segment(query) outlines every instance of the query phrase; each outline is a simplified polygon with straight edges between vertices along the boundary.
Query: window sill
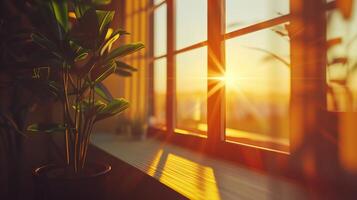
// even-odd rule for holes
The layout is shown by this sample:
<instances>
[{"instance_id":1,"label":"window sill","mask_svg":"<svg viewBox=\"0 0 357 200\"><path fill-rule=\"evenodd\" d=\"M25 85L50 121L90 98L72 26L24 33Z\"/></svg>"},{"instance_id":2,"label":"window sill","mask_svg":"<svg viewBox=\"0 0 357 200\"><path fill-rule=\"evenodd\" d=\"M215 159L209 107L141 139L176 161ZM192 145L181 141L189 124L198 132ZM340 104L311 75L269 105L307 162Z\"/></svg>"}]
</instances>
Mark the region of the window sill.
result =
<instances>
[{"instance_id":1,"label":"window sill","mask_svg":"<svg viewBox=\"0 0 357 200\"><path fill-rule=\"evenodd\" d=\"M191 199L305 199L306 195L305 191L293 183L273 176L267 175L247 169L229 162L212 158L200 153L179 147L169 143L151 138L143 140L134 140L124 136L119 136L107 134L95 134L92 138L92 143L96 146L119 159L124 161L146 173L185 196Z\"/></svg>"}]
</instances>

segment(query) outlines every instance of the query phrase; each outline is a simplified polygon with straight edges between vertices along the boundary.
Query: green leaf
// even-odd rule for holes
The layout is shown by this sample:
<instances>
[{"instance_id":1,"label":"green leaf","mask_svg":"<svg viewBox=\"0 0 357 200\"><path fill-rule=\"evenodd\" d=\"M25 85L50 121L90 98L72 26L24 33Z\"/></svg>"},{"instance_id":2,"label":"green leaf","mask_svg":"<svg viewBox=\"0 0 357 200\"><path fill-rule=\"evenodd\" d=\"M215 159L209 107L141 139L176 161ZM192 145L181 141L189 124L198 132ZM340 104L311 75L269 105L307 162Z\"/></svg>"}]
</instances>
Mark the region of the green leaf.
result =
<instances>
[{"instance_id":1,"label":"green leaf","mask_svg":"<svg viewBox=\"0 0 357 200\"><path fill-rule=\"evenodd\" d=\"M97 94L101 97L108 102L112 101L113 99L113 97L109 91L105 86L103 83L99 83L95 85L94 89Z\"/></svg>"},{"instance_id":2,"label":"green leaf","mask_svg":"<svg viewBox=\"0 0 357 200\"><path fill-rule=\"evenodd\" d=\"M86 52L84 52L80 54L73 60L76 62L83 60L88 56L88 53Z\"/></svg>"},{"instance_id":3,"label":"green leaf","mask_svg":"<svg viewBox=\"0 0 357 200\"><path fill-rule=\"evenodd\" d=\"M124 69L117 69L116 68L115 73L120 76L127 77L132 76L132 72L123 70Z\"/></svg>"},{"instance_id":4,"label":"green leaf","mask_svg":"<svg viewBox=\"0 0 357 200\"><path fill-rule=\"evenodd\" d=\"M134 67L128 64L121 61L116 61L117 67L119 69L121 69L131 71L137 71L137 68Z\"/></svg>"},{"instance_id":5,"label":"green leaf","mask_svg":"<svg viewBox=\"0 0 357 200\"><path fill-rule=\"evenodd\" d=\"M76 42L81 46L88 49L94 49L96 46L97 41L99 33L99 27L97 15L95 10L94 9L90 9L85 12L85 14L74 23L72 28L70 34L75 42Z\"/></svg>"},{"instance_id":6,"label":"green leaf","mask_svg":"<svg viewBox=\"0 0 357 200\"><path fill-rule=\"evenodd\" d=\"M119 36L125 35L129 35L131 33L126 32L126 31L121 29L117 29L117 30L113 32L109 38L108 37L107 42L109 40L116 35L119 34Z\"/></svg>"},{"instance_id":7,"label":"green leaf","mask_svg":"<svg viewBox=\"0 0 357 200\"><path fill-rule=\"evenodd\" d=\"M112 46L115 41L117 41L121 35L123 35L130 34L124 30L120 29L119 29L115 31L106 39L106 41L102 43L102 46L100 47L101 51L100 54L101 56L105 53L110 51Z\"/></svg>"},{"instance_id":8,"label":"green leaf","mask_svg":"<svg viewBox=\"0 0 357 200\"><path fill-rule=\"evenodd\" d=\"M107 104L99 100L96 100L92 105L91 102L87 99L86 99L82 101L77 105L73 105L72 108L76 110L83 113L85 116L90 117L94 116L95 115L105 108L107 105Z\"/></svg>"},{"instance_id":9,"label":"green leaf","mask_svg":"<svg viewBox=\"0 0 357 200\"><path fill-rule=\"evenodd\" d=\"M61 124L51 123L44 123L40 124L32 124L27 127L27 131L32 132L42 132L47 133L60 132L65 131L65 127Z\"/></svg>"},{"instance_id":10,"label":"green leaf","mask_svg":"<svg viewBox=\"0 0 357 200\"><path fill-rule=\"evenodd\" d=\"M58 50L56 44L48 39L44 36L40 34L34 33L32 35L31 33L31 38L35 43L44 48L48 50L53 52L57 52Z\"/></svg>"},{"instance_id":11,"label":"green leaf","mask_svg":"<svg viewBox=\"0 0 357 200\"><path fill-rule=\"evenodd\" d=\"M117 75L127 77L132 76L132 73L138 70L136 68L121 61L116 61L116 68L115 72Z\"/></svg>"},{"instance_id":12,"label":"green leaf","mask_svg":"<svg viewBox=\"0 0 357 200\"><path fill-rule=\"evenodd\" d=\"M74 10L77 18L81 18L91 7L87 4L80 0L76 0L72 1L74 2Z\"/></svg>"},{"instance_id":13,"label":"green leaf","mask_svg":"<svg viewBox=\"0 0 357 200\"><path fill-rule=\"evenodd\" d=\"M116 63L114 62L109 62L109 63L101 67L97 67L96 69L91 72L91 79L96 83L102 82L104 80L110 75L115 72L116 68Z\"/></svg>"},{"instance_id":14,"label":"green leaf","mask_svg":"<svg viewBox=\"0 0 357 200\"><path fill-rule=\"evenodd\" d=\"M133 44L129 44L123 45L117 48L108 54L108 56L106 56L105 61L108 61L113 59L122 57L135 52L145 47L144 46L142 43L131 43Z\"/></svg>"},{"instance_id":15,"label":"green leaf","mask_svg":"<svg viewBox=\"0 0 357 200\"><path fill-rule=\"evenodd\" d=\"M23 133L20 129L18 125L10 115L6 113L0 113L0 119L3 118L4 118L5 122L5 124L0 124L1 126L5 126L5 125L9 127L10 127L15 130L15 132L20 134L23 135Z\"/></svg>"},{"instance_id":16,"label":"green leaf","mask_svg":"<svg viewBox=\"0 0 357 200\"><path fill-rule=\"evenodd\" d=\"M99 35L106 34L108 29L108 26L113 19L115 12L113 11L108 11L96 10L96 12L98 19L99 31ZM105 38L105 35L104 36Z\"/></svg>"},{"instance_id":17,"label":"green leaf","mask_svg":"<svg viewBox=\"0 0 357 200\"><path fill-rule=\"evenodd\" d=\"M116 98L109 102L105 108L98 112L95 121L98 121L115 115L119 114L125 110L129 107L129 102L126 100L122 98Z\"/></svg>"},{"instance_id":18,"label":"green leaf","mask_svg":"<svg viewBox=\"0 0 357 200\"><path fill-rule=\"evenodd\" d=\"M106 79L108 76L114 73L120 76L122 76L126 77L131 76L134 71L137 71L137 69L125 63L124 62L111 60L106 64L101 67L95 67L91 72L91 80L94 80L95 83L99 83Z\"/></svg>"},{"instance_id":19,"label":"green leaf","mask_svg":"<svg viewBox=\"0 0 357 200\"><path fill-rule=\"evenodd\" d=\"M50 81L48 82L49 90L56 98L62 98L63 96L63 89L62 85L54 81Z\"/></svg>"},{"instance_id":20,"label":"green leaf","mask_svg":"<svg viewBox=\"0 0 357 200\"><path fill-rule=\"evenodd\" d=\"M110 51L113 43L118 39L120 35L118 34L115 35L108 40L106 42L102 48L101 49L100 54L101 56L105 53Z\"/></svg>"},{"instance_id":21,"label":"green leaf","mask_svg":"<svg viewBox=\"0 0 357 200\"><path fill-rule=\"evenodd\" d=\"M63 0L52 0L51 3L52 8L56 19L58 23L62 28L66 33L68 30L68 5L67 1ZM60 32L60 28L59 26L59 30Z\"/></svg>"}]
</instances>

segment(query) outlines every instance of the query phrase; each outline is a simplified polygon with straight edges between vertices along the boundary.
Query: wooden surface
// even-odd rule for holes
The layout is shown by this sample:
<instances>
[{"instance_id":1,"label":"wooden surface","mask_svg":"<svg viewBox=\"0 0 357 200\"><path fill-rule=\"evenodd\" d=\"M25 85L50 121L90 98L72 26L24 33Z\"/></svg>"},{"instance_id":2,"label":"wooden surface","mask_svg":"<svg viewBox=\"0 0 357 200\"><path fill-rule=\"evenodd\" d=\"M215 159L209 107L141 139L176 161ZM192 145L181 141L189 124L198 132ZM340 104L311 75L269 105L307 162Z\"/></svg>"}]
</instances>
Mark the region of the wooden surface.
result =
<instances>
[{"instance_id":1,"label":"wooden surface","mask_svg":"<svg viewBox=\"0 0 357 200\"><path fill-rule=\"evenodd\" d=\"M56 152L56 145L52 141L50 136L46 135L29 136L22 142L21 147L22 149L16 157L16 163L9 165L5 157L2 153L0 156L0 169L1 173L0 186L0 200L35 200L34 195L34 185L32 175L32 170L44 164L53 163L58 163L60 160L60 156ZM185 199L185 197L146 174L132 166L116 158L93 146L90 146L88 154L91 161L110 163L113 168L109 177L107 186L108 192L108 200L129 199L151 199L155 200L162 199ZM61 141L60 135L54 138L55 141Z\"/></svg>"},{"instance_id":2,"label":"wooden surface","mask_svg":"<svg viewBox=\"0 0 357 200\"><path fill-rule=\"evenodd\" d=\"M117 136L106 134L95 134L92 138L93 144L119 159L124 161L146 173L190 199L257 199L261 200L266 199L295 199L302 200L308 198L307 192L291 182L274 177L255 172L231 163L211 158L195 152L174 145L161 142L152 138L144 140L134 140L121 136Z\"/></svg>"}]
</instances>

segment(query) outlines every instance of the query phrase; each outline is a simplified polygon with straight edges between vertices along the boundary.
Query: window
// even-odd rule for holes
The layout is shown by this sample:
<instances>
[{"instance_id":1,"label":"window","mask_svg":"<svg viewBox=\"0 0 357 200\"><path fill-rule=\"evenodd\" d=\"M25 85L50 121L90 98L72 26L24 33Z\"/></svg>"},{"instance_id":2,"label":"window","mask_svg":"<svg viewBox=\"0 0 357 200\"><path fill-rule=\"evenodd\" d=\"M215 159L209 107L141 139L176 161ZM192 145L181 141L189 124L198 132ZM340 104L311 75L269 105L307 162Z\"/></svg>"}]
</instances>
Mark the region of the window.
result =
<instances>
[{"instance_id":1,"label":"window","mask_svg":"<svg viewBox=\"0 0 357 200\"><path fill-rule=\"evenodd\" d=\"M175 17L176 29L176 49L181 49L188 46L207 40L207 0L175 0L176 13Z\"/></svg>"},{"instance_id":2,"label":"window","mask_svg":"<svg viewBox=\"0 0 357 200\"><path fill-rule=\"evenodd\" d=\"M166 28L167 20L166 22L167 13L166 15L167 10L166 8L166 4L164 4L155 9L154 14L154 31L153 29L154 37L154 55L155 57L165 55L167 50L166 47L167 41Z\"/></svg>"},{"instance_id":3,"label":"window","mask_svg":"<svg viewBox=\"0 0 357 200\"><path fill-rule=\"evenodd\" d=\"M176 57L176 102L176 132L181 133L198 133L201 135L205 135L207 131L207 60L207 47L201 47L193 50L178 54Z\"/></svg>"},{"instance_id":4,"label":"window","mask_svg":"<svg viewBox=\"0 0 357 200\"><path fill-rule=\"evenodd\" d=\"M220 9L216 9L220 13L208 14L208 5L210 1L204 0L191 1L187 0L169 0L154 4L154 62L153 66L154 100L154 118L172 129L175 134L185 134L203 137L207 137L209 123L220 123L220 127L226 127L221 132L221 142L243 143L285 151L288 151L289 139L290 66L290 42L287 30L289 23L288 17L289 11L289 0L269 1L256 0L247 2L243 0L226 0ZM215 78L221 82L215 90L226 92L218 96L225 109L223 115L216 115L214 122L208 122L208 100L214 91L207 86L212 78L208 71L214 67L208 65L208 58L214 54L207 47L209 37L207 32L209 23L217 23L213 18L218 16L222 20L219 23L227 25L220 30L214 30L215 34L223 37L218 41L223 47L225 57L217 61L222 63L221 71ZM159 85L167 81L166 87L161 87L162 91L167 89L167 92L160 92ZM252 17L251 12L260 13ZM166 72L168 79L163 79ZM162 59L168 62L164 65ZM257 4L266 6L256 6ZM165 72L164 67L168 67Z\"/></svg>"},{"instance_id":5,"label":"window","mask_svg":"<svg viewBox=\"0 0 357 200\"><path fill-rule=\"evenodd\" d=\"M166 118L167 114L166 111L167 103L166 99L167 93L167 37L167 6L164 0L155 0L153 7L153 46L152 50L153 52L152 73L153 88L152 91L153 100L151 105L152 109L150 120L150 125L155 127L159 129L166 130Z\"/></svg>"},{"instance_id":6,"label":"window","mask_svg":"<svg viewBox=\"0 0 357 200\"><path fill-rule=\"evenodd\" d=\"M354 139L345 135L353 135L354 128L350 128L350 134L342 134L338 132L344 119L340 117L341 111L356 110L356 60L353 54L356 50L356 17L354 12L347 21L335 0L320 1L302 0L162 0L153 1L140 0L136 1L125 1L126 6L131 7L131 12L126 13L126 30L132 33L130 41L143 41L143 36L149 35L145 43L147 52L125 58L134 66L140 65L144 59L150 67L143 67L138 70L148 69L149 73L137 73L130 79L123 80L134 86L124 90L125 96L140 104L133 104L130 113L139 112L145 108L149 110L149 133L153 133L160 138L212 155L266 171L287 175L292 172L296 175L315 172L320 174L329 171L323 167L334 163L339 164L338 154L345 154L354 158L350 141ZM139 13L144 10L148 14L146 18ZM142 2L150 2L149 6L142 6ZM353 6L344 7L357 9L355 1ZM142 112L145 120L148 116L146 112ZM143 31L150 27L148 35ZM138 74L145 79L137 78ZM150 100L148 107L146 99Z\"/></svg>"},{"instance_id":7,"label":"window","mask_svg":"<svg viewBox=\"0 0 357 200\"><path fill-rule=\"evenodd\" d=\"M272 1L262 0L245 1L241 0L225 0L225 7L225 56L224 62L225 70L224 75L225 97L225 142L241 143L289 152L289 123L290 114L289 110L290 96L290 40L288 32L289 22L288 18L289 14L289 1L285 0Z\"/></svg>"},{"instance_id":8,"label":"window","mask_svg":"<svg viewBox=\"0 0 357 200\"><path fill-rule=\"evenodd\" d=\"M290 48L288 36L277 33L279 31L283 33L288 23L285 23L249 33L232 39L226 40L225 44L226 48L226 69L225 73L226 103L226 140L233 142L255 142L255 144L264 143L281 147L289 145L289 111L290 89Z\"/></svg>"},{"instance_id":9,"label":"window","mask_svg":"<svg viewBox=\"0 0 357 200\"><path fill-rule=\"evenodd\" d=\"M231 141L238 141L243 138L251 138L257 141L270 142L287 146L289 145L289 125L290 69L289 41L288 38L282 37L273 31L283 29L286 24L282 24L274 27L261 30L239 37L227 40L226 43L226 78L225 82L226 90L226 140Z\"/></svg>"},{"instance_id":10,"label":"window","mask_svg":"<svg viewBox=\"0 0 357 200\"><path fill-rule=\"evenodd\" d=\"M167 81L166 76L167 73L166 68L166 58L162 58L154 61L153 70L154 73L153 78L154 84L153 82L154 88L154 97L153 112L152 125L156 126L157 128L164 129L166 128L166 85Z\"/></svg>"},{"instance_id":11,"label":"window","mask_svg":"<svg viewBox=\"0 0 357 200\"><path fill-rule=\"evenodd\" d=\"M226 31L227 33L235 30L243 28L268 20L276 18L283 15L289 14L289 0L252 0L248 1L240 0L226 0ZM254 15L251 14L254 13Z\"/></svg>"}]
</instances>

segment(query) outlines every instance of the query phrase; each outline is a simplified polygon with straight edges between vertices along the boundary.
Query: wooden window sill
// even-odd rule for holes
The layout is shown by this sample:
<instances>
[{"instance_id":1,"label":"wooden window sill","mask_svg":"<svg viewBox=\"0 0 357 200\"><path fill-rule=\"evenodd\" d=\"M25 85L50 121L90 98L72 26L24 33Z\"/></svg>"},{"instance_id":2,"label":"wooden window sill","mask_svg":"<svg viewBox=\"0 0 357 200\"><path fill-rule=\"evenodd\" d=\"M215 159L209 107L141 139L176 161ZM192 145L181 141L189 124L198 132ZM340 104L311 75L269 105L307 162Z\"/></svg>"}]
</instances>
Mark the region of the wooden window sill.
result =
<instances>
[{"instance_id":1,"label":"wooden window sill","mask_svg":"<svg viewBox=\"0 0 357 200\"><path fill-rule=\"evenodd\" d=\"M96 146L117 158L126 162L151 176L190 199L306 199L307 195L306 191L295 184L286 180L275 177L250 170L239 165L226 161L215 159L203 154L152 138L141 140L134 140L124 136L120 136L109 134L94 134L92 138L92 143Z\"/></svg>"}]
</instances>

